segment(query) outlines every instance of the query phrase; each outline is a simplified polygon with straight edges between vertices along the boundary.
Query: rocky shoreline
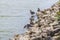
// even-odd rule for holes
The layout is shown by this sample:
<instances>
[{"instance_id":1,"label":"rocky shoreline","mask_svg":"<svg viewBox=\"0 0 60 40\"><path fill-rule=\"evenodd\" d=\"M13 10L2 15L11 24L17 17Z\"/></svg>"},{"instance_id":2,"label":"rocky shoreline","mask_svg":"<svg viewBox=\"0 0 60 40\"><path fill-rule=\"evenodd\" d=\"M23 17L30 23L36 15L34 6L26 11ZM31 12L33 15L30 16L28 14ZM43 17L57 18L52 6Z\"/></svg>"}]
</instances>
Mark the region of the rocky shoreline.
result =
<instances>
[{"instance_id":1,"label":"rocky shoreline","mask_svg":"<svg viewBox=\"0 0 60 40\"><path fill-rule=\"evenodd\" d=\"M28 30L24 34L21 34L21 35L20 34L15 35L13 38L11 38L9 40L60 40L60 0L59 0L59 2L58 2L52 6L51 6L51 8L49 8L42 11L38 8L37 12L35 13L34 11L30 10L30 13L31 13L30 23L24 26L24 28L26 28ZM38 18L35 20L35 16ZM35 14L37 14L35 15Z\"/></svg>"}]
</instances>

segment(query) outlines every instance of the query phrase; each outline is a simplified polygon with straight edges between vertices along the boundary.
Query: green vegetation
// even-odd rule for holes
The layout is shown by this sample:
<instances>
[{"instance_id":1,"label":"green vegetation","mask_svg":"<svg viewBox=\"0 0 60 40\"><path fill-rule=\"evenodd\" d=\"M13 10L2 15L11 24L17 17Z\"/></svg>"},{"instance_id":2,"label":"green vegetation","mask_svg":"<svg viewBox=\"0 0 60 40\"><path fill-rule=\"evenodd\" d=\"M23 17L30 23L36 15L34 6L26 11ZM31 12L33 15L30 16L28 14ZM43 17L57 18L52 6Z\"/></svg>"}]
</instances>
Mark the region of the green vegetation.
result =
<instances>
[{"instance_id":1,"label":"green vegetation","mask_svg":"<svg viewBox=\"0 0 60 40\"><path fill-rule=\"evenodd\" d=\"M60 17L60 12L57 12L57 18L59 21Z\"/></svg>"},{"instance_id":2,"label":"green vegetation","mask_svg":"<svg viewBox=\"0 0 60 40\"><path fill-rule=\"evenodd\" d=\"M57 12L58 15L60 15L60 12Z\"/></svg>"}]
</instances>

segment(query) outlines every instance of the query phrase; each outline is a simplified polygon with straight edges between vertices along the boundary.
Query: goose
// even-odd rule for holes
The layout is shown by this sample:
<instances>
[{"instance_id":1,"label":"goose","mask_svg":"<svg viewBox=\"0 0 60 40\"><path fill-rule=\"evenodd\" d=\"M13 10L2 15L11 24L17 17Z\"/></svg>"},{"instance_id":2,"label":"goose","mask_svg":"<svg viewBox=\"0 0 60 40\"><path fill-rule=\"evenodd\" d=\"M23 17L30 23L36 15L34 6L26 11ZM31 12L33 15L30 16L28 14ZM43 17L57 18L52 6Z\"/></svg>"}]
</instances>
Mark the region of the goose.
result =
<instances>
[{"instance_id":1,"label":"goose","mask_svg":"<svg viewBox=\"0 0 60 40\"><path fill-rule=\"evenodd\" d=\"M35 12L31 10L30 11L31 15L35 14Z\"/></svg>"},{"instance_id":2,"label":"goose","mask_svg":"<svg viewBox=\"0 0 60 40\"><path fill-rule=\"evenodd\" d=\"M39 7L37 11L40 12L40 11Z\"/></svg>"},{"instance_id":3,"label":"goose","mask_svg":"<svg viewBox=\"0 0 60 40\"><path fill-rule=\"evenodd\" d=\"M33 26L30 24L28 24L23 27L25 28L29 28Z\"/></svg>"}]
</instances>

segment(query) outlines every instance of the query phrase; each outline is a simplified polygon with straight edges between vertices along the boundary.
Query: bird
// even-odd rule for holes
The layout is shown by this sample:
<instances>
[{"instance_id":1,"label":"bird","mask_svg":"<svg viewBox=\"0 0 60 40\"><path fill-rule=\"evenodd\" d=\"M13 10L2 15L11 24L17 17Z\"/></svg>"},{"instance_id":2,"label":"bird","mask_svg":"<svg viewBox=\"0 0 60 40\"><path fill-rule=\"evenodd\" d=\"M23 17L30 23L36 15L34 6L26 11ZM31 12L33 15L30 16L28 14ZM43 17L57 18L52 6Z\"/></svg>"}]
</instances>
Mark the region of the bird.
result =
<instances>
[{"instance_id":1,"label":"bird","mask_svg":"<svg viewBox=\"0 0 60 40\"><path fill-rule=\"evenodd\" d=\"M34 21L34 17L32 16L31 15L30 21Z\"/></svg>"},{"instance_id":2,"label":"bird","mask_svg":"<svg viewBox=\"0 0 60 40\"><path fill-rule=\"evenodd\" d=\"M31 15L35 14L35 12L31 10L30 11Z\"/></svg>"},{"instance_id":3,"label":"bird","mask_svg":"<svg viewBox=\"0 0 60 40\"><path fill-rule=\"evenodd\" d=\"M28 24L23 27L25 28L29 28L33 26L30 24Z\"/></svg>"},{"instance_id":4,"label":"bird","mask_svg":"<svg viewBox=\"0 0 60 40\"><path fill-rule=\"evenodd\" d=\"M39 12L40 11L39 7L37 11Z\"/></svg>"}]
</instances>

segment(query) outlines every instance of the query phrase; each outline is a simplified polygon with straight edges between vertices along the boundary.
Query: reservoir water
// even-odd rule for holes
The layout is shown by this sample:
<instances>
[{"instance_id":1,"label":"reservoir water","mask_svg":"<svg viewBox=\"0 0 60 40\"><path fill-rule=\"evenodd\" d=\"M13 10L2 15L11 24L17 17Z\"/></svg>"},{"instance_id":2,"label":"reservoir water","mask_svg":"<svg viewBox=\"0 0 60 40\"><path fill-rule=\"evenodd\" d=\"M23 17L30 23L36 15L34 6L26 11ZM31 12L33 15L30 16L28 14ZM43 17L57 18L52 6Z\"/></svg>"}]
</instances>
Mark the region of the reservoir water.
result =
<instances>
[{"instance_id":1,"label":"reservoir water","mask_svg":"<svg viewBox=\"0 0 60 40\"><path fill-rule=\"evenodd\" d=\"M35 11L36 13L37 8L40 8L42 10L50 7L59 0L0 0L0 40L9 40L9 38L13 37L13 35L17 34L21 34L25 32L27 30L23 28L25 24L26 25L28 22L29 24L29 19L30 15L29 11L30 9Z\"/></svg>"}]
</instances>

